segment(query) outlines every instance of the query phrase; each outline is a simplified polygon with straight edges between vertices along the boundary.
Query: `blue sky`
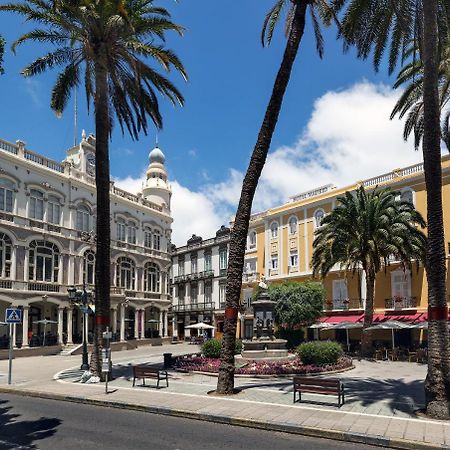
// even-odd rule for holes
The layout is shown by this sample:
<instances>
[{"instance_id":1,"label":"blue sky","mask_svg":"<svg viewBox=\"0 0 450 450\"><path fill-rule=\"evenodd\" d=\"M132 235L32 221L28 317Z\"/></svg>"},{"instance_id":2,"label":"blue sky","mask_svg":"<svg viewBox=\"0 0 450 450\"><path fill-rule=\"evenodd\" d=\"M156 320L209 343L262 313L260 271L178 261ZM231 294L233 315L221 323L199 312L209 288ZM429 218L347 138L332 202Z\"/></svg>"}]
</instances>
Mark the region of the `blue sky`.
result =
<instances>
[{"instance_id":1,"label":"blue sky","mask_svg":"<svg viewBox=\"0 0 450 450\"><path fill-rule=\"evenodd\" d=\"M185 108L175 108L161 100L164 128L159 137L160 146L165 152L170 176L179 191L192 196L193 205L200 195L205 201L202 207L213 210L214 218L206 225L197 225L202 233L208 233L232 213L241 176L247 165L285 45L281 27L269 49L261 48L260 31L264 17L274 0L240 0L238 9L234 2L171 0L162 0L158 3L169 8L175 21L187 28L184 38L168 35L167 46L175 50L184 63L189 75L188 84L175 74L170 77L185 95ZM391 106L395 95L386 87L392 84L385 70L375 74L370 61L357 61L353 50L343 55L341 43L336 41L335 28L325 31L326 49L324 60L319 59L308 23L271 149L291 156L300 170L303 162L309 160L313 150L318 148L317 131L309 130L322 99L334 100L328 94L335 94L346 106L345 95L354 92L355 86L370 94L354 99L357 109L373 92L376 98L388 98ZM71 106L60 119L49 108L50 93L57 71L26 80L18 73L27 63L44 52L42 48L30 45L19 47L16 57L8 49L5 59L6 74L0 78L0 93L2 100L0 116L0 137L12 141L23 139L31 149L58 160L64 159L64 152L73 142L73 111ZM154 146L155 130L135 143L116 126L111 145L111 170L114 177L125 181L125 186L133 187L132 181L140 178L146 166L148 151ZM14 15L0 14L0 29L9 44L30 26ZM79 92L78 136L83 128L93 133L93 117L87 115L83 93ZM267 207L271 201L278 203L290 188L282 188L282 193L256 206ZM340 119L351 132L352 125L336 110L330 120ZM296 185L294 177L291 195L308 186L301 183ZM421 159L409 148L405 162ZM391 126L387 117L389 110L384 106L381 111L387 127ZM340 179L344 182L359 174L350 173ZM179 213L179 223L190 219ZM178 240L184 239L187 232L178 234ZM401 135L395 145L402 146ZM317 126L328 128L331 122ZM217 196L216 190L222 190L222 197ZM394 168L387 164L385 171ZM400 123L395 128L401 133ZM264 189L271 190L270 184Z\"/></svg>"}]
</instances>

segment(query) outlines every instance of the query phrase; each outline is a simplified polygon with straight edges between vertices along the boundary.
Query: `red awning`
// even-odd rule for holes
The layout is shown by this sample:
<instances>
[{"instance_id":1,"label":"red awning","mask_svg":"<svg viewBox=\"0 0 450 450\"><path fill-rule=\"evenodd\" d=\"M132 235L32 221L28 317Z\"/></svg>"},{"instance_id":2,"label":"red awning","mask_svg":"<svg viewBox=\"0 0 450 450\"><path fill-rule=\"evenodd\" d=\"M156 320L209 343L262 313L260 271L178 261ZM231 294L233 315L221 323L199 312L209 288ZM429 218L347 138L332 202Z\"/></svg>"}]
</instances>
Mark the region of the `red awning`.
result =
<instances>
[{"instance_id":1,"label":"red awning","mask_svg":"<svg viewBox=\"0 0 450 450\"><path fill-rule=\"evenodd\" d=\"M424 321L422 318L424 314L422 313L417 313L415 314L374 314L373 319L373 323L378 323L383 322L389 320L393 320L403 322L414 322L416 323Z\"/></svg>"},{"instance_id":2,"label":"red awning","mask_svg":"<svg viewBox=\"0 0 450 450\"><path fill-rule=\"evenodd\" d=\"M420 322L423 322L428 321L428 313L423 313L421 319L420 317ZM449 315L448 319L450 322L450 312Z\"/></svg>"},{"instance_id":3,"label":"red awning","mask_svg":"<svg viewBox=\"0 0 450 450\"><path fill-rule=\"evenodd\" d=\"M350 322L354 323L362 321L364 316L363 314L358 314L360 315L344 315L330 316L322 317L320 320L321 323L336 324L344 322Z\"/></svg>"}]
</instances>

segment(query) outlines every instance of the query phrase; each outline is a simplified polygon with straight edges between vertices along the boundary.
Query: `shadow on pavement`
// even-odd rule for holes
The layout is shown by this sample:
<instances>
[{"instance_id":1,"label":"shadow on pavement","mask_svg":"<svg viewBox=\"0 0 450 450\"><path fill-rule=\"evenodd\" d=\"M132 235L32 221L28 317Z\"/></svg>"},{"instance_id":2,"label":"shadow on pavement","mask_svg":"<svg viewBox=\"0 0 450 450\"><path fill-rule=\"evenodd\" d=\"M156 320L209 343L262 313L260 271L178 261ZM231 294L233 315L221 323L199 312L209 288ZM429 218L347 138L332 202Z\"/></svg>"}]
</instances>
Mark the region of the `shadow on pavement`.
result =
<instances>
[{"instance_id":1,"label":"shadow on pavement","mask_svg":"<svg viewBox=\"0 0 450 450\"><path fill-rule=\"evenodd\" d=\"M20 446L25 446L29 448L39 448L34 442L53 436L56 432L58 426L63 422L59 419L55 418L42 417L36 420L20 420L21 415L12 413L13 406L8 406L9 402L6 400L0 400L0 450L16 449Z\"/></svg>"}]
</instances>

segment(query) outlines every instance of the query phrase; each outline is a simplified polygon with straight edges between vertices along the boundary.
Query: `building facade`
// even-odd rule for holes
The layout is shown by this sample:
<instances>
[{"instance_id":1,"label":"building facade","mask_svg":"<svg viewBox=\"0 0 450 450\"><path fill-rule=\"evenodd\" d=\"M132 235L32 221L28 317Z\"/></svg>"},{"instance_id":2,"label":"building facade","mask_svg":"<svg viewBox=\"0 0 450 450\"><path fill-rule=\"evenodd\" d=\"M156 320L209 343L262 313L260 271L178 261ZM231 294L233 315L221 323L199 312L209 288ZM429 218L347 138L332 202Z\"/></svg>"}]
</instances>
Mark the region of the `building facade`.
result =
<instances>
[{"instance_id":1,"label":"building facade","mask_svg":"<svg viewBox=\"0 0 450 450\"><path fill-rule=\"evenodd\" d=\"M69 149L65 160L60 163L28 150L23 142L19 141L15 144L0 140L0 317L4 317L5 307L14 306L23 308L23 325L15 327L14 344L20 347L40 344L43 332L41 320L46 319L56 323L46 326L54 342L80 342L82 333L82 320L80 310L70 307L67 288L73 286L94 288L96 200L95 185L95 137L83 134L80 144ZM111 326L115 339L123 341L130 338L142 339L154 335L169 336L168 309L171 304L168 286L169 282L170 259L169 252L172 220L170 212L171 188L167 180L164 155L158 147L150 152L147 176L140 193L135 195L118 188L111 181ZM91 316L89 330L94 326Z\"/></svg>"},{"instance_id":2,"label":"building facade","mask_svg":"<svg viewBox=\"0 0 450 450\"><path fill-rule=\"evenodd\" d=\"M230 233L230 228L223 226L216 232L215 238L204 240L198 236L194 235L187 241L187 245L174 249L172 256L172 293L173 307L172 328L174 337L182 340L191 336L191 331L184 327L200 322L204 322L214 326L211 335L220 338L223 332L223 327L225 304L225 293Z\"/></svg>"},{"instance_id":3,"label":"building facade","mask_svg":"<svg viewBox=\"0 0 450 450\"><path fill-rule=\"evenodd\" d=\"M426 194L423 167L422 163L400 169L340 188L328 185L294 196L285 204L252 216L250 223L246 256L246 270L251 279L244 283L242 293L242 303L247 304L257 281L263 277L269 282L304 281L312 279L311 260L315 230L320 227L321 221L336 205L338 197L348 191L354 191L361 185L368 189L378 186L388 186L400 192L403 199L411 201L419 212L426 218ZM388 267L377 275L375 294L375 320L382 320L386 318L413 321L419 317L426 318L428 304L427 297L427 281L424 268L404 272L398 263L391 261ZM353 321L360 319L364 309L365 299L365 282L362 272L353 276L335 268L323 281L326 292L323 322L336 323L344 320ZM443 186L444 223L448 254L450 254L450 157L446 156L442 158ZM243 316L242 335L250 334L250 316ZM360 334L360 330L350 330L351 335ZM447 288L450 292L450 278L447 276ZM330 337L326 332L322 332L324 337ZM411 333L421 333L417 330Z\"/></svg>"}]
</instances>

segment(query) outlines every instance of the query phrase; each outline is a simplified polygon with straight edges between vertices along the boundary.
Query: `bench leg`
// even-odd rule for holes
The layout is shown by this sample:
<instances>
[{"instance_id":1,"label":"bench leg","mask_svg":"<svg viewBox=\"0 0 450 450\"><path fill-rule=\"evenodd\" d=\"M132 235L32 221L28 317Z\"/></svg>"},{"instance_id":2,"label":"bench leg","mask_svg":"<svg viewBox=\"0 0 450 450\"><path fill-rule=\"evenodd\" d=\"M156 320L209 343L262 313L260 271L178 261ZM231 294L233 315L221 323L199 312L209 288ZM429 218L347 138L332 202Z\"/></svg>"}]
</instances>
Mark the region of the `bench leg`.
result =
<instances>
[{"instance_id":1,"label":"bench leg","mask_svg":"<svg viewBox=\"0 0 450 450\"><path fill-rule=\"evenodd\" d=\"M145 376L143 379L143 386L147 385L145 383Z\"/></svg>"},{"instance_id":2,"label":"bench leg","mask_svg":"<svg viewBox=\"0 0 450 450\"><path fill-rule=\"evenodd\" d=\"M166 375L166 387L169 387L168 375Z\"/></svg>"},{"instance_id":3,"label":"bench leg","mask_svg":"<svg viewBox=\"0 0 450 450\"><path fill-rule=\"evenodd\" d=\"M134 375L133 380L133 387L135 387L135 384L136 378Z\"/></svg>"},{"instance_id":4,"label":"bench leg","mask_svg":"<svg viewBox=\"0 0 450 450\"><path fill-rule=\"evenodd\" d=\"M157 383L157 389L161 388L160 387L159 384L160 383L160 379L158 376Z\"/></svg>"},{"instance_id":5,"label":"bench leg","mask_svg":"<svg viewBox=\"0 0 450 450\"><path fill-rule=\"evenodd\" d=\"M296 391L294 388L293 397L293 403L295 403L296 399Z\"/></svg>"}]
</instances>

